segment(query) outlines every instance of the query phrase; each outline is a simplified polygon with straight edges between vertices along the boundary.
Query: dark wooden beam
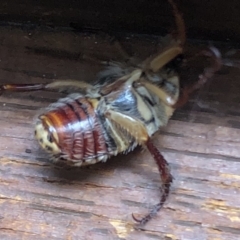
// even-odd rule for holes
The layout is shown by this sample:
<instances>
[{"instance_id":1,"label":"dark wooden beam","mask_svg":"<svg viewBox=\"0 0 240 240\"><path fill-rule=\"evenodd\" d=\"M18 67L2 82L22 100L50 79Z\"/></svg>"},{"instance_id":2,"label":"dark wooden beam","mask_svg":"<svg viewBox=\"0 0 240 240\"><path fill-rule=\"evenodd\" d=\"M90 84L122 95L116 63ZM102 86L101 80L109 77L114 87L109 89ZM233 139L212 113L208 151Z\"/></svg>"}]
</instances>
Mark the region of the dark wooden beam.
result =
<instances>
[{"instance_id":1,"label":"dark wooden beam","mask_svg":"<svg viewBox=\"0 0 240 240\"><path fill-rule=\"evenodd\" d=\"M4 24L11 22L20 24L41 25L53 27L71 27L78 31L93 30L99 29L104 31L125 32L153 34L162 34L167 32L170 28L174 26L171 9L167 0L157 0L153 1L143 0L125 0L117 1L107 0L103 1L91 0L84 0L80 1L70 0L62 0L56 1L52 0L38 1L24 0L26 1L2 0L0 8L0 21ZM215 41L229 41L240 42L240 27L239 22L240 2L236 0L225 1L221 0L216 1L201 0L203 1L194 0L190 1L186 0L176 0L176 3L183 14L185 20L189 38L201 39Z\"/></svg>"}]
</instances>

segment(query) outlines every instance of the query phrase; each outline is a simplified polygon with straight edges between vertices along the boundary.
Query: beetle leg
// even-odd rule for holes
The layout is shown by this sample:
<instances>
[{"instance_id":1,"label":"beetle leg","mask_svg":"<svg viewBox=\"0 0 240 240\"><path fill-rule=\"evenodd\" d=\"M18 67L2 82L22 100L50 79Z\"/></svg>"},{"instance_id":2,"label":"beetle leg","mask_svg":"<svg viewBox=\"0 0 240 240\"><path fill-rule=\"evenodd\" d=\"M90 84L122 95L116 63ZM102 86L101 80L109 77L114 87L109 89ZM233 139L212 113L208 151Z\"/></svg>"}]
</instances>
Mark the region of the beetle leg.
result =
<instances>
[{"instance_id":1,"label":"beetle leg","mask_svg":"<svg viewBox=\"0 0 240 240\"><path fill-rule=\"evenodd\" d=\"M180 54L182 54L183 50L182 48L186 41L186 35L185 24L181 14L180 13L177 7L173 1L174 0L168 0L169 4L171 5L173 10L173 14L175 18L175 23L177 27L177 35L178 36L174 37L174 41L170 44L171 45L159 53L156 57L153 58L152 57L150 63L148 58L146 61L146 69L149 69L155 72L159 71L162 67L168 63Z\"/></svg>"},{"instance_id":2,"label":"beetle leg","mask_svg":"<svg viewBox=\"0 0 240 240\"><path fill-rule=\"evenodd\" d=\"M143 145L148 139L149 137L146 129L144 125L139 121L131 117L121 113L115 111L109 110L105 113L105 116L116 124L123 128L128 134L135 138L139 145Z\"/></svg>"},{"instance_id":3,"label":"beetle leg","mask_svg":"<svg viewBox=\"0 0 240 240\"><path fill-rule=\"evenodd\" d=\"M176 103L179 96L179 94L178 90L175 91L177 92L171 93L166 91L166 89L161 88L157 86L149 81L141 81L140 79L140 83L147 89L151 92L158 96L160 100L164 102L166 105L171 106L175 104ZM177 90L179 87L178 81L178 77L177 76L173 76L173 77L168 79L169 83L173 83L172 84Z\"/></svg>"},{"instance_id":4,"label":"beetle leg","mask_svg":"<svg viewBox=\"0 0 240 240\"><path fill-rule=\"evenodd\" d=\"M146 143L145 143L149 151L153 157L158 167L162 183L161 190L161 194L160 202L154 206L154 207L146 216L141 219L137 219L133 214L132 216L135 221L139 223L138 227L137 228L141 227L154 217L164 204L169 194L171 185L173 178L170 172L169 166L168 163L158 149L157 149L149 138Z\"/></svg>"},{"instance_id":5,"label":"beetle leg","mask_svg":"<svg viewBox=\"0 0 240 240\"><path fill-rule=\"evenodd\" d=\"M213 64L212 67L208 68L205 69L203 74L200 75L198 81L194 84L191 86L187 86L185 87L181 90L179 99L173 107L176 108L182 107L185 103L186 104L191 94L191 93L200 88L218 71L219 71L222 65L221 55L219 51L214 47L210 47L208 51L206 50L201 52L197 55L203 55L209 57L213 60Z\"/></svg>"},{"instance_id":6,"label":"beetle leg","mask_svg":"<svg viewBox=\"0 0 240 240\"><path fill-rule=\"evenodd\" d=\"M63 88L70 89L68 88L75 89L81 89L83 90L91 87L93 86L87 83L75 80L65 80L63 81L55 81L51 83L47 84L10 84L0 85L0 93L7 91L18 91L22 92L27 91L48 90L52 90L65 89Z\"/></svg>"},{"instance_id":7,"label":"beetle leg","mask_svg":"<svg viewBox=\"0 0 240 240\"><path fill-rule=\"evenodd\" d=\"M51 83L45 85L45 89L62 89L66 88L69 89L67 88L80 89L85 89L90 88L93 86L85 82L76 80L67 80L61 81L57 80L59 81L55 81Z\"/></svg>"},{"instance_id":8,"label":"beetle leg","mask_svg":"<svg viewBox=\"0 0 240 240\"><path fill-rule=\"evenodd\" d=\"M140 227L146 224L151 218L155 216L162 207L168 197L172 180L173 179L170 173L170 170L167 162L159 151L154 145L149 137L146 129L142 123L129 116L119 113L114 111L108 110L105 116L116 124L120 126L131 135L131 136L135 138L139 145L146 145L146 146L153 157L158 167L162 184L161 189L162 194L159 203L155 205L153 209L146 216L139 220L133 214L132 216L135 221L139 223L137 227Z\"/></svg>"},{"instance_id":9,"label":"beetle leg","mask_svg":"<svg viewBox=\"0 0 240 240\"><path fill-rule=\"evenodd\" d=\"M7 91L33 91L40 90L44 89L44 84L3 84L5 85L0 85L0 93Z\"/></svg>"},{"instance_id":10,"label":"beetle leg","mask_svg":"<svg viewBox=\"0 0 240 240\"><path fill-rule=\"evenodd\" d=\"M177 39L181 40L180 41L181 46L185 44L186 40L186 33L185 24L181 14L178 10L177 6L175 4L172 0L168 0L168 1L171 5L173 10L174 18L175 16L175 21L177 28Z\"/></svg>"},{"instance_id":11,"label":"beetle leg","mask_svg":"<svg viewBox=\"0 0 240 240\"><path fill-rule=\"evenodd\" d=\"M162 67L168 63L176 57L183 52L183 48L177 45L175 46L171 46L167 48L154 58L150 61L149 65L147 65L146 69L153 70L151 71L155 72L159 71Z\"/></svg>"}]
</instances>

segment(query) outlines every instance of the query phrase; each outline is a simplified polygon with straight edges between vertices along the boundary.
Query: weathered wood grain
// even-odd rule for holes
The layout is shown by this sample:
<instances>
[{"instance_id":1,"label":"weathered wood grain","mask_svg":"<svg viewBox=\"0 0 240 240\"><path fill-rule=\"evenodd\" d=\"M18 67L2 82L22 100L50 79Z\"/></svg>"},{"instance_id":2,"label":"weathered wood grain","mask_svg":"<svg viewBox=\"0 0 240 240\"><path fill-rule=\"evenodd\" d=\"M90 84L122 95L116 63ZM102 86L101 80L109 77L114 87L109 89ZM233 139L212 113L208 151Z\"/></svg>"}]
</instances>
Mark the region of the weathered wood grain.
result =
<instances>
[{"instance_id":1,"label":"weathered wood grain","mask_svg":"<svg viewBox=\"0 0 240 240\"><path fill-rule=\"evenodd\" d=\"M159 200L159 173L149 153L138 149L127 155L119 155L105 163L82 169L61 169L50 164L46 155L38 146L33 136L34 118L41 108L56 100L62 94L46 92L24 93L5 93L0 98L0 239L82 239L86 240L115 239L155 239L214 240L239 239L240 231L240 112L239 107L240 93L239 69L225 67L221 72L215 75L213 80L184 107L176 112L168 126L155 136L154 141L169 162L174 177L174 181L168 201L157 217L147 224L144 231L133 231L131 213L141 217ZM49 82L55 79L75 79L91 81L102 66L83 60L87 55L97 60L122 59L113 44L99 36L78 35L70 32L59 33L35 29L30 32L19 29L6 28L0 28L0 83ZM132 39L124 39L124 45L133 52L138 51L144 56L153 51L156 41L148 38L142 39L136 38L135 46ZM189 69L188 78L197 78L197 73L194 69ZM192 44L190 52L199 48L200 44Z\"/></svg>"}]
</instances>

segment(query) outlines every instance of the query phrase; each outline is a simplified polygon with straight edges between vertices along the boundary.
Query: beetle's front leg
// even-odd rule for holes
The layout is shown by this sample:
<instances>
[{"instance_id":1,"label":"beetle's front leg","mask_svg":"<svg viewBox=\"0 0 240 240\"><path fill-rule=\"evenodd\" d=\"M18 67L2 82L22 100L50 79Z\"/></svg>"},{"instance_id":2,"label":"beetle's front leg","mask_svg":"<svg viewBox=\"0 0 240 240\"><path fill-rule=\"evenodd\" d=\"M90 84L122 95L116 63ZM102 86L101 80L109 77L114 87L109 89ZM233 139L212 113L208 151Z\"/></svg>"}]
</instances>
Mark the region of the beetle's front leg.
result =
<instances>
[{"instance_id":1,"label":"beetle's front leg","mask_svg":"<svg viewBox=\"0 0 240 240\"><path fill-rule=\"evenodd\" d=\"M44 89L44 84L2 84L4 85L0 85L0 95L2 92L13 91L17 91L21 92L26 91L35 91Z\"/></svg>"},{"instance_id":2,"label":"beetle's front leg","mask_svg":"<svg viewBox=\"0 0 240 240\"><path fill-rule=\"evenodd\" d=\"M181 41L180 42L181 46L183 46L185 44L186 40L186 32L185 25L182 15L178 10L178 9L173 0L168 0L168 1L172 7L173 11L173 14L175 18L175 22L177 29L177 34L176 39Z\"/></svg>"},{"instance_id":3,"label":"beetle's front leg","mask_svg":"<svg viewBox=\"0 0 240 240\"><path fill-rule=\"evenodd\" d=\"M93 86L89 84L88 83L76 80L59 80L51 83L45 84L6 84L0 85L0 95L2 92L11 91L16 91L23 92L27 91L28 92L40 90L63 90L68 89L81 90L85 90Z\"/></svg>"}]
</instances>

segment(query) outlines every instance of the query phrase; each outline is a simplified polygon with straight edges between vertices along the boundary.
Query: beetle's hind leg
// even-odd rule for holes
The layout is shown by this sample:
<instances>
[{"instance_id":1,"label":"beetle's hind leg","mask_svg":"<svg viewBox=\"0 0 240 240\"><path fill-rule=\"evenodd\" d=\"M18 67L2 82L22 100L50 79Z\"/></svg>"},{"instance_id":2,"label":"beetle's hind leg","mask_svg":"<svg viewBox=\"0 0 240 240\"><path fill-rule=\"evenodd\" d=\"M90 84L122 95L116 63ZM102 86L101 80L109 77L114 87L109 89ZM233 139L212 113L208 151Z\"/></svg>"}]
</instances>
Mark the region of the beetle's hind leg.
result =
<instances>
[{"instance_id":1,"label":"beetle's hind leg","mask_svg":"<svg viewBox=\"0 0 240 240\"><path fill-rule=\"evenodd\" d=\"M153 218L162 207L167 199L168 196L170 191L170 187L173 180L173 178L170 172L169 166L168 163L158 149L157 149L149 138L146 143L145 143L149 151L153 157L158 167L162 183L161 190L161 194L160 202L154 206L152 210L144 217L142 219L138 219L133 215L132 215L134 220L139 223L135 228L139 228L146 224L147 222Z\"/></svg>"},{"instance_id":2,"label":"beetle's hind leg","mask_svg":"<svg viewBox=\"0 0 240 240\"><path fill-rule=\"evenodd\" d=\"M145 145L153 157L158 167L160 174L161 181L162 185L160 189L161 189L161 197L159 203L155 205L151 211L147 215L141 219L137 219L134 215L132 215L134 220L138 223L136 227L138 229L144 225L155 216L164 204L169 194L170 188L173 178L170 172L168 162L164 158L160 152L154 145L149 136L146 129L142 123L131 117L120 113L109 110L105 115L108 119L116 124L120 127L127 131L129 135L133 136L139 145Z\"/></svg>"}]
</instances>

